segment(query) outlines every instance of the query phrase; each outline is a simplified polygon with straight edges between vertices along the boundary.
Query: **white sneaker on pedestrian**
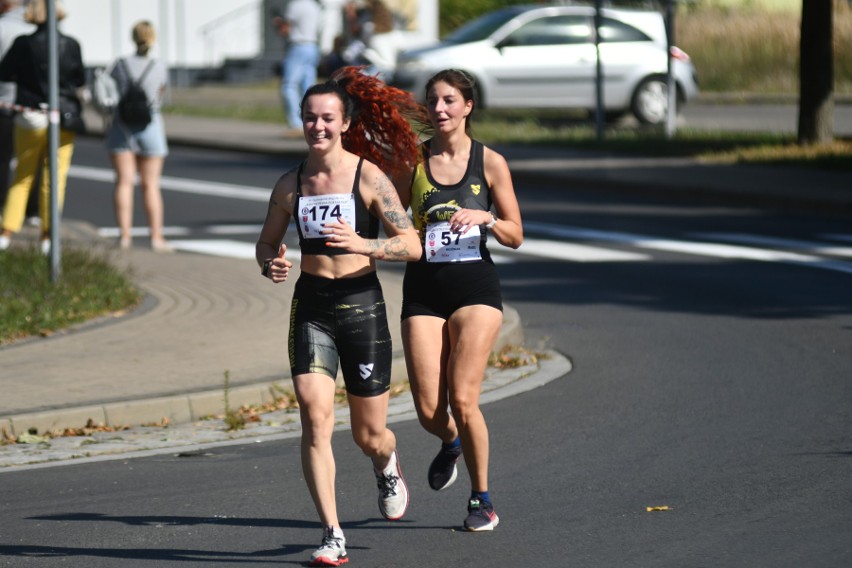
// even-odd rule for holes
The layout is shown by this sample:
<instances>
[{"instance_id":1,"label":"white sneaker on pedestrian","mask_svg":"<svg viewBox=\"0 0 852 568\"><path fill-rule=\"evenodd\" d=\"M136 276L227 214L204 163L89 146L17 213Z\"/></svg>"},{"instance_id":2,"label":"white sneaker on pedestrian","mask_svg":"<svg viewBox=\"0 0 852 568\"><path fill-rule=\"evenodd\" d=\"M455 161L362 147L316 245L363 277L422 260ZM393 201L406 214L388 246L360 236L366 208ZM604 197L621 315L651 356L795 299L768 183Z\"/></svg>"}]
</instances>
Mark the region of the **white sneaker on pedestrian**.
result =
<instances>
[{"instance_id":1,"label":"white sneaker on pedestrian","mask_svg":"<svg viewBox=\"0 0 852 568\"><path fill-rule=\"evenodd\" d=\"M40 244L40 251L42 255L46 256L50 254L51 248L51 243L50 239L41 239Z\"/></svg>"},{"instance_id":2,"label":"white sneaker on pedestrian","mask_svg":"<svg viewBox=\"0 0 852 568\"><path fill-rule=\"evenodd\" d=\"M11 242L9 237L4 235L0 235L0 250L7 250L9 247Z\"/></svg>"},{"instance_id":3,"label":"white sneaker on pedestrian","mask_svg":"<svg viewBox=\"0 0 852 568\"><path fill-rule=\"evenodd\" d=\"M406 512L409 502L409 492L402 473L397 451L394 450L384 471L380 472L374 470L379 492L378 503L381 514L388 520L400 520Z\"/></svg>"},{"instance_id":4,"label":"white sneaker on pedestrian","mask_svg":"<svg viewBox=\"0 0 852 568\"><path fill-rule=\"evenodd\" d=\"M339 566L348 562L348 556L345 547L345 537L340 529L335 529L332 525L324 528L321 546L312 554L309 566Z\"/></svg>"}]
</instances>

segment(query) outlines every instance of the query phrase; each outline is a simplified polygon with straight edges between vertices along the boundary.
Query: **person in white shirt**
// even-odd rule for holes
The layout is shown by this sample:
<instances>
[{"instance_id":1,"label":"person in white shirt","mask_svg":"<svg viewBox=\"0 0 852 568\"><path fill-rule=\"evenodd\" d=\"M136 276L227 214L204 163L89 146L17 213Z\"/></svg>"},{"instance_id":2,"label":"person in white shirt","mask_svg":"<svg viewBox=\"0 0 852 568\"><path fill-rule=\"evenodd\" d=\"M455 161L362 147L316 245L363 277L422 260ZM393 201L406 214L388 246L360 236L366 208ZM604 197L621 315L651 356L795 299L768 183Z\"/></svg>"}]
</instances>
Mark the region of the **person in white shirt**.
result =
<instances>
[{"instance_id":1,"label":"person in white shirt","mask_svg":"<svg viewBox=\"0 0 852 568\"><path fill-rule=\"evenodd\" d=\"M174 251L163 236L164 208L160 184L160 180L165 158L169 153L160 107L168 82L168 71L166 65L160 60L150 56L150 51L155 41L155 30L149 21L140 21L133 27L132 38L136 46L136 54L120 58L111 66L110 74L117 82L119 93L126 94L131 82L138 83L145 92L148 100L151 120L146 124L129 124L123 120L117 106L109 129L106 134L106 144L115 172L114 207L120 234L119 245L121 249L129 249L132 244L133 211L135 178L138 171L149 229L150 245L155 252L168 253Z\"/></svg>"}]
</instances>

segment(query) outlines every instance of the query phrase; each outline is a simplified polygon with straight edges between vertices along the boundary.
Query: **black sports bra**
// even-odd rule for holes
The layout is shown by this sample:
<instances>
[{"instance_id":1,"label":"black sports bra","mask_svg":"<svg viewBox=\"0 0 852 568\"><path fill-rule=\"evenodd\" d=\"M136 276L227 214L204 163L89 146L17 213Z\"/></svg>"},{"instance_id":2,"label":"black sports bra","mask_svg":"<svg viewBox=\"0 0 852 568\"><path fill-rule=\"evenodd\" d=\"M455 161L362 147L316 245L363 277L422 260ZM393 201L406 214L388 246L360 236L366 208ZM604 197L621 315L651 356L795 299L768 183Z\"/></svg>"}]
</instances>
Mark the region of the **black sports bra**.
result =
<instances>
[{"instance_id":1,"label":"black sports bra","mask_svg":"<svg viewBox=\"0 0 852 568\"><path fill-rule=\"evenodd\" d=\"M305 238L302 227L302 217L312 213L308 208L302 206L301 175L304 165L304 161L299 167L297 174L297 192L293 212L299 237L299 244L302 254L325 255L331 255L350 254L346 251L341 249L325 247L325 238ZM355 230L358 235L368 239L374 239L378 237L379 227L377 218L371 215L364 202L359 190L363 157L358 162L352 189L355 203Z\"/></svg>"}]
</instances>

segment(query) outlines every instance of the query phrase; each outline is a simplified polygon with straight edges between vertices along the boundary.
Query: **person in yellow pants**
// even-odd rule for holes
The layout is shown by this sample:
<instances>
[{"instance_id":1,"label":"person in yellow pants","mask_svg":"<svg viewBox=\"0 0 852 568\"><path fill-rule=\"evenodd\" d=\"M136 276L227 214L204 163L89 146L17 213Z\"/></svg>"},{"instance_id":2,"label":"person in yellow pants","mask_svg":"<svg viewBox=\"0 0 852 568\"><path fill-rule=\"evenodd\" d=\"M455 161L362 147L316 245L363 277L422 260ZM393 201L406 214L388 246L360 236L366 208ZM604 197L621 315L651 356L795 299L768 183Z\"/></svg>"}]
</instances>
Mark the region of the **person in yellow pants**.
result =
<instances>
[{"instance_id":1,"label":"person in yellow pants","mask_svg":"<svg viewBox=\"0 0 852 568\"><path fill-rule=\"evenodd\" d=\"M41 178L39 206L42 234L41 251L45 253L49 251L50 209L50 178L47 165L48 128L31 130L16 125L14 132L14 144L16 149L17 165L14 180L8 191L6 202L2 214L2 233L0 239L6 239L6 244L12 234L20 231L24 222L27 203L34 180L40 167L44 167ZM57 159L57 194L60 212L63 206L67 176L73 154L75 133L64 129L60 129L59 144Z\"/></svg>"},{"instance_id":2,"label":"person in yellow pants","mask_svg":"<svg viewBox=\"0 0 852 568\"><path fill-rule=\"evenodd\" d=\"M8 248L12 234L19 231L23 225L27 202L34 178L47 162L48 146L48 119L42 108L47 106L46 78L47 56L43 46L47 44L47 0L31 0L25 7L24 20L37 26L33 34L18 36L0 62L0 81L16 83L15 105L25 108L14 117L14 141L17 164L15 178L7 196L2 215L2 232L0 236L0 250ZM59 32L57 37L59 125L58 180L58 204L61 212L64 199L67 176L73 152L75 134L83 130L82 107L75 90L85 85L86 77L79 43L73 38ZM41 250L45 255L49 252L50 242L47 237L50 226L50 178L44 171L41 186L40 212L42 233ZM56 20L63 20L66 13L60 0L54 0Z\"/></svg>"}]
</instances>

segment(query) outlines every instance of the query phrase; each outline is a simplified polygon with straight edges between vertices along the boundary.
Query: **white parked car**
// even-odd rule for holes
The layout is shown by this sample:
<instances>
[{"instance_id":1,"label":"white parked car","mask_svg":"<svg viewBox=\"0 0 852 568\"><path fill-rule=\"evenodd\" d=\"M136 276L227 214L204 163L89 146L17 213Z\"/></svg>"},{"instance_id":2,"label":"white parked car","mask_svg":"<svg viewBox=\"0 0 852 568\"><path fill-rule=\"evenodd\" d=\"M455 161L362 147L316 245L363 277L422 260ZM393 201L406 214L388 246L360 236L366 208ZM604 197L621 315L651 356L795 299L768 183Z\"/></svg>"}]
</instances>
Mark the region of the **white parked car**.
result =
<instances>
[{"instance_id":1,"label":"white parked car","mask_svg":"<svg viewBox=\"0 0 852 568\"><path fill-rule=\"evenodd\" d=\"M595 7L562 5L556 6L529 5L508 7L490 12L466 24L444 38L437 45L400 52L395 69L388 74L392 85L411 91L422 101L426 82L435 72L448 68L464 70L474 77L478 86L478 103L483 108L566 108L595 110L596 104ZM600 49L604 81L603 94L605 112L611 118L631 111L641 123L657 124L665 121L668 105L666 80L667 68L667 42L664 18L660 12L603 8ZM698 92L696 71L687 54L673 46L673 73L676 80L678 106L693 98Z\"/></svg>"}]
</instances>

